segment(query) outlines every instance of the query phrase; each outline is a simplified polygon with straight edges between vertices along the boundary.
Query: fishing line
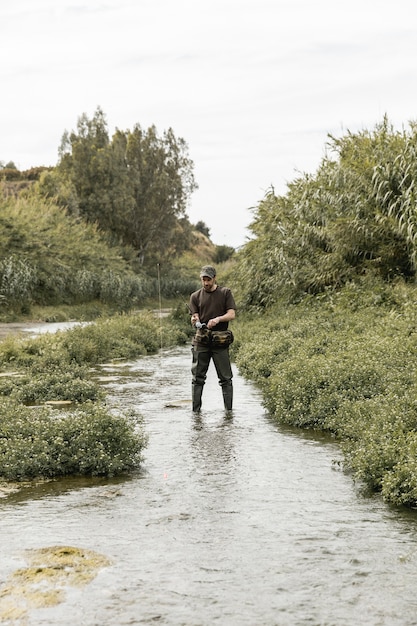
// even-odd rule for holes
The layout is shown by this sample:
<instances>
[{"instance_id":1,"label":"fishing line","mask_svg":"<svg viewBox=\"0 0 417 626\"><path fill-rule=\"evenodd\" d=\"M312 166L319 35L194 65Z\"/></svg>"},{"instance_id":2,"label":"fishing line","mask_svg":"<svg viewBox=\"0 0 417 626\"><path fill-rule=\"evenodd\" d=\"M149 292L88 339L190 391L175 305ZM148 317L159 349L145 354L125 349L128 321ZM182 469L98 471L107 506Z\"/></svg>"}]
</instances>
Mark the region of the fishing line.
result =
<instances>
[{"instance_id":1,"label":"fishing line","mask_svg":"<svg viewBox=\"0 0 417 626\"><path fill-rule=\"evenodd\" d=\"M160 264L158 261L157 266L158 284L159 306L159 310L160 332L160 342L161 352L163 348L163 343L162 322L162 310L161 291L161 287L160 268Z\"/></svg>"}]
</instances>

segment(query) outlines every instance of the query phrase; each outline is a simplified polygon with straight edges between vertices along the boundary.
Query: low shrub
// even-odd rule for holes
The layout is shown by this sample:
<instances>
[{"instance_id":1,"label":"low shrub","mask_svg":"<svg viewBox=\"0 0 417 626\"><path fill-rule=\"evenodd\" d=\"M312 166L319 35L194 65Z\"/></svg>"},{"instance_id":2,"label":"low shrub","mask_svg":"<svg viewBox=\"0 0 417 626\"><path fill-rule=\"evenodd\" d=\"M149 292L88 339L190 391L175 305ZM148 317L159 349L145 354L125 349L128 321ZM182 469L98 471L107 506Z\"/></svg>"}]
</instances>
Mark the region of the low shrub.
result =
<instances>
[{"instance_id":1,"label":"low shrub","mask_svg":"<svg viewBox=\"0 0 417 626\"><path fill-rule=\"evenodd\" d=\"M352 471L354 477L383 494L385 500L398 504L417 505L417 481L412 473L417 465L415 459L417 434L417 380L415 372L415 356L417 352L416 288L399 283L395 285L379 285L373 294L368 291L353 290L350 286L336 294L324 294L316 298L307 298L297 305L276 306L262 315L258 313L239 317L235 327L238 338L233 347L236 361L241 372L260 386L266 408L278 420L295 426L330 431L341 441L345 456L345 466Z\"/></svg>"},{"instance_id":2,"label":"low shrub","mask_svg":"<svg viewBox=\"0 0 417 626\"><path fill-rule=\"evenodd\" d=\"M48 401L70 401L74 403L82 403L88 401L96 401L104 398L104 393L98 384L89 377L88 369L76 364L68 365L65 370L53 364L42 370L36 367L19 376L0 378L0 395L10 397L23 404L33 404Z\"/></svg>"},{"instance_id":3,"label":"low shrub","mask_svg":"<svg viewBox=\"0 0 417 626\"><path fill-rule=\"evenodd\" d=\"M133 470L140 465L142 451L146 443L146 438L141 430L140 421L135 415L123 416L111 412L100 404L87 403L81 408L64 414L43 408L25 408L13 401L2 399L0 403L0 477L9 480L20 480L38 477L54 477L68 475L99 475L112 476Z\"/></svg>"},{"instance_id":4,"label":"low shrub","mask_svg":"<svg viewBox=\"0 0 417 626\"><path fill-rule=\"evenodd\" d=\"M188 336L174 320L157 320L151 311L97 320L94 324L76 326L71 329L52 334L47 333L34 338L9 337L0 343L0 368L9 374L0 378L0 477L11 480L29 479L38 476L52 477L70 474L113 475L136 468L140 462L142 449L147 441L140 429L137 416L122 416L110 411L100 404L104 396L103 390L90 375L90 366L114 359L129 359L157 352L161 345L165 347L185 342ZM68 400L76 404L77 409L64 413L42 407L30 408L23 405L43 403L47 400Z\"/></svg>"},{"instance_id":5,"label":"low shrub","mask_svg":"<svg viewBox=\"0 0 417 626\"><path fill-rule=\"evenodd\" d=\"M70 329L53 334L47 333L33 338L9 337L0 343L0 368L6 369L12 367L47 369L53 364L63 370L72 364L85 365L94 365L107 360L116 359L129 359L148 354L156 353L161 346L168 347L187 341L187 335L179 325L168 319L160 320L150 311L133 314L123 314L105 319L100 319L89 325L77 325Z\"/></svg>"},{"instance_id":6,"label":"low shrub","mask_svg":"<svg viewBox=\"0 0 417 626\"><path fill-rule=\"evenodd\" d=\"M382 494L385 500L396 505L405 505L417 508L417 432L408 432L405 438L404 444L401 450L393 471L385 471L381 483L381 488Z\"/></svg>"}]
</instances>

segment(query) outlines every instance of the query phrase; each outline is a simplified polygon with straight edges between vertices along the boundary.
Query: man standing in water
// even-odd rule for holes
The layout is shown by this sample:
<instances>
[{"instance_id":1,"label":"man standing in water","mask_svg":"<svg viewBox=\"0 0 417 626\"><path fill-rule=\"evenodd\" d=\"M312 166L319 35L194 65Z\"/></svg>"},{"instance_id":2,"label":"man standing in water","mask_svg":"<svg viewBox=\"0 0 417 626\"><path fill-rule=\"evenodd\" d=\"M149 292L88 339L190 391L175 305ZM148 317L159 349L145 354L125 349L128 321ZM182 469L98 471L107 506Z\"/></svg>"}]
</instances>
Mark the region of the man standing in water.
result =
<instances>
[{"instance_id":1,"label":"man standing in water","mask_svg":"<svg viewBox=\"0 0 417 626\"><path fill-rule=\"evenodd\" d=\"M189 306L192 325L197 329L192 345L192 406L193 412L199 412L201 408L202 395L208 369L211 359L213 359L223 396L224 406L227 411L232 411L233 399L232 372L229 354L229 346L233 340L233 336L228 327L228 322L235 318L236 305L231 290L225 287L219 286L216 281L216 271L212 266L208 265L202 268L200 275L202 286L199 290L191 294Z\"/></svg>"}]
</instances>

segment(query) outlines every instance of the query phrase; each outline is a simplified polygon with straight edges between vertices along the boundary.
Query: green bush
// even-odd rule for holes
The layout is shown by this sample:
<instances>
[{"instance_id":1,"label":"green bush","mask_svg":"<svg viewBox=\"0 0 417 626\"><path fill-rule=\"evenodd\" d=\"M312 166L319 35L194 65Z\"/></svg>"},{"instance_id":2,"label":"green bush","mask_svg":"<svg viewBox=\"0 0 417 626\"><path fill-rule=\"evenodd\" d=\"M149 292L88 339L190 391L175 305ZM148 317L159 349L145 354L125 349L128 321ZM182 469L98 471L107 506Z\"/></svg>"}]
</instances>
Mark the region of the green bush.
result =
<instances>
[{"instance_id":1,"label":"green bush","mask_svg":"<svg viewBox=\"0 0 417 626\"><path fill-rule=\"evenodd\" d=\"M10 400L0 400L0 477L10 480L20 480L38 477L54 477L68 475L99 475L114 476L137 468L141 461L141 454L146 443L146 439L140 429L138 418L132 415L126 417L112 413L101 405L88 403L75 411L64 414L58 414L54 411L39 408L33 409L25 408Z\"/></svg>"},{"instance_id":2,"label":"green bush","mask_svg":"<svg viewBox=\"0 0 417 626\"><path fill-rule=\"evenodd\" d=\"M19 368L36 368L43 370L55 365L63 371L73 365L92 365L113 359L129 359L157 352L160 347L169 347L186 341L187 337L181 327L170 319L157 320L153 313L150 311L133 314L119 315L105 319L99 319L92 324L80 325L54 334L46 333L35 338L9 337L0 343L0 368L7 369L11 366Z\"/></svg>"},{"instance_id":3,"label":"green bush","mask_svg":"<svg viewBox=\"0 0 417 626\"><path fill-rule=\"evenodd\" d=\"M414 280L416 275L417 242L417 223L415 207L417 124L413 121L407 130L395 131L386 118L371 131L365 130L355 134L349 132L342 138L329 137L325 156L315 174L304 174L289 184L286 195L277 196L272 188L256 208L253 221L249 227L253 237L237 254L236 272L239 299L248 307L267 308L285 297L293 302L301 300L306 293L315 294L331 289L337 289L351 281L360 281L363 274L372 275L388 281L396 277Z\"/></svg>"},{"instance_id":4,"label":"green bush","mask_svg":"<svg viewBox=\"0 0 417 626\"><path fill-rule=\"evenodd\" d=\"M136 274L132 269L131 262L135 253L130 247L110 246L96 227L72 216L51 202L29 193L16 198L2 194L0 188L0 301L3 309L24 311L31 304L46 305L75 304L90 302L96 300L119 307L119 311L130 309L139 304L148 290L147 279Z\"/></svg>"},{"instance_id":5,"label":"green bush","mask_svg":"<svg viewBox=\"0 0 417 626\"><path fill-rule=\"evenodd\" d=\"M276 306L263 315L257 314L239 316L235 328L238 339L234 345L234 355L240 371L259 385L266 408L278 420L295 426L330 431L340 440L345 456L345 464L356 479L381 492L385 500L398 504L416 505L416 480L414 476L417 430L417 378L415 370L415 356L417 352L417 290L408 284L386 285L378 283L373 291L349 287L340 292L302 300L298 305Z\"/></svg>"},{"instance_id":6,"label":"green bush","mask_svg":"<svg viewBox=\"0 0 417 626\"><path fill-rule=\"evenodd\" d=\"M12 310L18 308L21 310L29 307L32 301L35 284L36 284L37 274L35 269L28 260L11 255L0 260L0 304Z\"/></svg>"},{"instance_id":7,"label":"green bush","mask_svg":"<svg viewBox=\"0 0 417 626\"><path fill-rule=\"evenodd\" d=\"M0 379L0 395L10 397L24 404L31 404L48 401L70 401L74 403L82 403L88 400L93 401L103 399L104 394L97 383L90 378L88 368L75 364L69 365L63 370L61 366L52 365L45 369L33 368L26 374L15 377L5 377Z\"/></svg>"},{"instance_id":8,"label":"green bush","mask_svg":"<svg viewBox=\"0 0 417 626\"><path fill-rule=\"evenodd\" d=\"M138 428L138 419L133 416L123 417L107 410L99 404L105 393L91 376L90 367L113 359L128 359L156 352L162 346L171 346L185 341L188 337L174 319L157 320L151 311L99 320L86 326L80 325L68 330L27 339L19 336L10 336L0 343L0 368L10 375L0 378L0 477L12 480L45 476L49 477L69 474L112 475L131 470L139 465L141 451L147 441ZM78 408L64 414L39 407L29 409L22 405L43 403L48 400L70 400Z\"/></svg>"},{"instance_id":9,"label":"green bush","mask_svg":"<svg viewBox=\"0 0 417 626\"><path fill-rule=\"evenodd\" d=\"M393 471L385 471L381 483L382 494L385 500L396 505L405 505L417 508L417 434L415 431L407 433Z\"/></svg>"}]
</instances>

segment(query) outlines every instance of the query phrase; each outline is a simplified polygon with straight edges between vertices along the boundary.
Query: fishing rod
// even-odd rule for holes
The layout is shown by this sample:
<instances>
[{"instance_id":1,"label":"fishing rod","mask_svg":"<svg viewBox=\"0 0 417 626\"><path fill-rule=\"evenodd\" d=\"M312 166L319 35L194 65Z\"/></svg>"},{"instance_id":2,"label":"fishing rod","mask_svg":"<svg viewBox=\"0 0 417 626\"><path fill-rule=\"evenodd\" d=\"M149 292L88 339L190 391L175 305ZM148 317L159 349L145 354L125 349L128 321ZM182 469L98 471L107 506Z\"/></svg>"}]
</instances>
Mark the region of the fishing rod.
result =
<instances>
[{"instance_id":1,"label":"fishing rod","mask_svg":"<svg viewBox=\"0 0 417 626\"><path fill-rule=\"evenodd\" d=\"M160 333L160 342L161 352L163 348L163 342L162 321L162 308L161 289L161 285L160 268L160 264L158 261L157 266L158 285L159 307L159 311Z\"/></svg>"}]
</instances>

